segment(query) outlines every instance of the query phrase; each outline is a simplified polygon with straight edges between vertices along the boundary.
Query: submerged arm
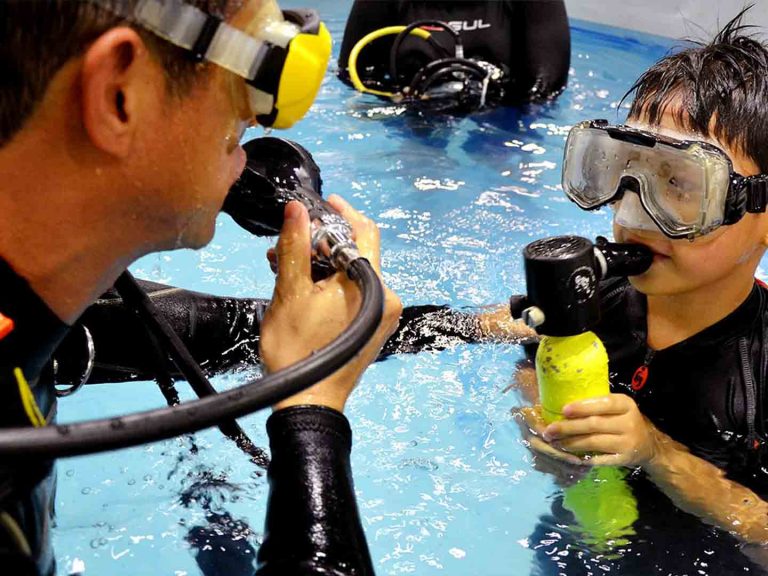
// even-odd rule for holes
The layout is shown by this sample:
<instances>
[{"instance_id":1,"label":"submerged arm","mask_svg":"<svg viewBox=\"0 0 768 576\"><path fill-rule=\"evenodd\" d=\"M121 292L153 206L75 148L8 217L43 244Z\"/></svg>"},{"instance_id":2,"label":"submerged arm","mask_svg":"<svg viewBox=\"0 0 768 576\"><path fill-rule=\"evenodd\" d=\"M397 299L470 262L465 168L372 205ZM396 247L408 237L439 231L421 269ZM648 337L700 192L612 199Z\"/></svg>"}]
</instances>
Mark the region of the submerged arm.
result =
<instances>
[{"instance_id":1,"label":"submerged arm","mask_svg":"<svg viewBox=\"0 0 768 576\"><path fill-rule=\"evenodd\" d=\"M622 393L605 396L569 404L562 409L566 419L550 424L543 432L543 438L562 451L563 458L582 462L593 466L598 465L641 467L655 485L681 509L697 516L706 522L733 533L748 543L768 544L768 503L747 487L726 477L723 470L690 452L688 448L656 428L639 410L634 400ZM586 458L581 458L575 455L586 453L599 454Z\"/></svg>"},{"instance_id":2,"label":"submerged arm","mask_svg":"<svg viewBox=\"0 0 768 576\"><path fill-rule=\"evenodd\" d=\"M258 348L261 321L269 301L264 299L221 297L145 281L139 282L155 305L182 339L196 360L210 373L218 373L242 364L256 364L259 360ZM116 292L110 290L86 311L56 352L57 381L63 384L78 382L89 360L82 327L87 328L94 341L94 368L88 383L120 382L130 380L145 380L155 377L149 338L139 318L130 312ZM506 306L487 307L478 312L454 310L446 306L420 305L405 308L396 331L383 347L379 360L393 354L413 353L442 350L462 343L501 342L525 343L536 338L535 333L519 321L513 321ZM179 373L171 366L171 376L178 377Z\"/></svg>"},{"instance_id":3,"label":"submerged arm","mask_svg":"<svg viewBox=\"0 0 768 576\"><path fill-rule=\"evenodd\" d=\"M707 522L732 533L749 543L768 544L768 503L747 487L727 478L723 470L701 458L690 453L686 447L656 430L658 447L655 454L643 468L651 479L680 509L697 516Z\"/></svg>"}]
</instances>

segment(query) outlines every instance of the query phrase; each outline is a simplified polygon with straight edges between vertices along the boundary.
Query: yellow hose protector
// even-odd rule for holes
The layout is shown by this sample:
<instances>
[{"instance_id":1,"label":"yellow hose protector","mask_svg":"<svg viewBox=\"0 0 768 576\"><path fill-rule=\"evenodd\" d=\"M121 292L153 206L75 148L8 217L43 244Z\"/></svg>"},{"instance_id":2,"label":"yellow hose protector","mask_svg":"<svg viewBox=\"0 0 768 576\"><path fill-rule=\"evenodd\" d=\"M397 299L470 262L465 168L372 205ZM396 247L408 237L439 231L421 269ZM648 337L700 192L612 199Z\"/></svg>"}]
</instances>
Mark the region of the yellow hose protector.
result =
<instances>
[{"instance_id":1,"label":"yellow hose protector","mask_svg":"<svg viewBox=\"0 0 768 576\"><path fill-rule=\"evenodd\" d=\"M305 115L313 103L318 93L326 71L330 57L332 42L330 33L322 22L317 34L300 34L291 41L288 47L288 52L281 75L275 106L277 115L272 127L278 129L289 128Z\"/></svg>"},{"instance_id":2,"label":"yellow hose protector","mask_svg":"<svg viewBox=\"0 0 768 576\"><path fill-rule=\"evenodd\" d=\"M604 345L593 332L586 332L575 336L561 337L545 336L541 339L536 357L536 370L542 407L542 416L547 424L563 419L562 410L567 403L610 394L608 363L608 358ZM627 537L634 535L633 525L638 519L637 500L624 479L627 473L625 469L617 467L596 467L575 484L564 489L564 507L572 512L577 524L576 528L585 543L594 549L603 552L628 543Z\"/></svg>"},{"instance_id":3,"label":"yellow hose protector","mask_svg":"<svg viewBox=\"0 0 768 576\"><path fill-rule=\"evenodd\" d=\"M389 26L374 31L368 34L359 40L351 50L348 60L348 70L351 82L354 88L361 92L391 98L396 95L390 92L371 89L366 87L361 80L357 68L357 60L361 51L369 44L375 40L388 35L397 35L405 30L407 26ZM409 33L425 40L429 39L431 35L428 31L420 28L415 28Z\"/></svg>"}]
</instances>

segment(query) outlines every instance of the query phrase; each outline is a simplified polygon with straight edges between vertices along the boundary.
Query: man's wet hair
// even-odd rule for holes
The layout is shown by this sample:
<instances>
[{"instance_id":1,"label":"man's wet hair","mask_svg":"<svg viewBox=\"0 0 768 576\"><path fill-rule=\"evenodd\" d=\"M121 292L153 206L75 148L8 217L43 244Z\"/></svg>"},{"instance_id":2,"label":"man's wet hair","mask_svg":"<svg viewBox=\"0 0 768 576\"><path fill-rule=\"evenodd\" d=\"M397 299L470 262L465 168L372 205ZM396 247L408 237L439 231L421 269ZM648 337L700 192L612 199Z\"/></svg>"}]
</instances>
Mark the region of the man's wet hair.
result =
<instances>
[{"instance_id":1,"label":"man's wet hair","mask_svg":"<svg viewBox=\"0 0 768 576\"><path fill-rule=\"evenodd\" d=\"M129 8L137 4L139 0L0 0L0 107L0 146L4 145L20 129L42 99L50 82L60 68L71 59L79 55L102 34L113 27L125 23L110 7ZM194 63L187 53L136 26L144 41L163 66L170 91L179 96L184 95L207 68ZM239 8L242 2L238 0L186 0L191 4L210 14L226 18Z\"/></svg>"},{"instance_id":2,"label":"man's wet hair","mask_svg":"<svg viewBox=\"0 0 768 576\"><path fill-rule=\"evenodd\" d=\"M639 78L624 98L635 95L628 116L632 119L642 119L652 126L658 126L664 113L668 111L672 113L678 126L704 136L711 136L751 158L763 173L768 173L768 47L753 36L755 27L743 24L744 15L751 9L751 5L745 8L719 32L710 43L693 42L694 46L667 56L656 63Z\"/></svg>"}]
</instances>

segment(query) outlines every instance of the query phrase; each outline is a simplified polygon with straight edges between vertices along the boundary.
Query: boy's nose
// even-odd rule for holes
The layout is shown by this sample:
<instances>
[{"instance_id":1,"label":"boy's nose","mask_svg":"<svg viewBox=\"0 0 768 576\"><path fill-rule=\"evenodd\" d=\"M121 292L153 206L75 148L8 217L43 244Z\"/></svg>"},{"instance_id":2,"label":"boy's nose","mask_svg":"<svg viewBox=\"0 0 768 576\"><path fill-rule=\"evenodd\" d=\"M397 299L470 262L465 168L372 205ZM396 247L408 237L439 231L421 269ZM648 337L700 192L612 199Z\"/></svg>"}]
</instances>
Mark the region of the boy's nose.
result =
<instances>
[{"instance_id":1,"label":"boy's nose","mask_svg":"<svg viewBox=\"0 0 768 576\"><path fill-rule=\"evenodd\" d=\"M643 206L639 196L636 192L626 190L620 200L614 202L611 206L614 212L614 222L621 227L629 229L663 233L647 212Z\"/></svg>"}]
</instances>

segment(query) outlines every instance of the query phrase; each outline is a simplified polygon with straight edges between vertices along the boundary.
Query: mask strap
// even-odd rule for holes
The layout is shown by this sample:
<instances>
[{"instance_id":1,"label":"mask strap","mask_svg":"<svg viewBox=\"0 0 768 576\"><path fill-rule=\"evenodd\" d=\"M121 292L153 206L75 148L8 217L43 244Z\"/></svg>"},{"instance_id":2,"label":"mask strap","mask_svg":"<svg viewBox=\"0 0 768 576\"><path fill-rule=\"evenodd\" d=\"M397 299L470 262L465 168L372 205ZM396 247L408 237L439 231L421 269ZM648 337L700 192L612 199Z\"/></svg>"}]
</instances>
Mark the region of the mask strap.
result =
<instances>
[{"instance_id":1,"label":"mask strap","mask_svg":"<svg viewBox=\"0 0 768 576\"><path fill-rule=\"evenodd\" d=\"M733 192L728 194L724 211L724 219L723 224L727 225L736 223L747 213L764 213L768 204L768 175L762 174L754 176L744 177L738 175L734 176L731 184Z\"/></svg>"},{"instance_id":2,"label":"mask strap","mask_svg":"<svg viewBox=\"0 0 768 576\"><path fill-rule=\"evenodd\" d=\"M768 202L768 175L762 174L760 175L748 177L746 183L747 194L746 207L746 211L750 213L761 213L766 211L766 206Z\"/></svg>"}]
</instances>

